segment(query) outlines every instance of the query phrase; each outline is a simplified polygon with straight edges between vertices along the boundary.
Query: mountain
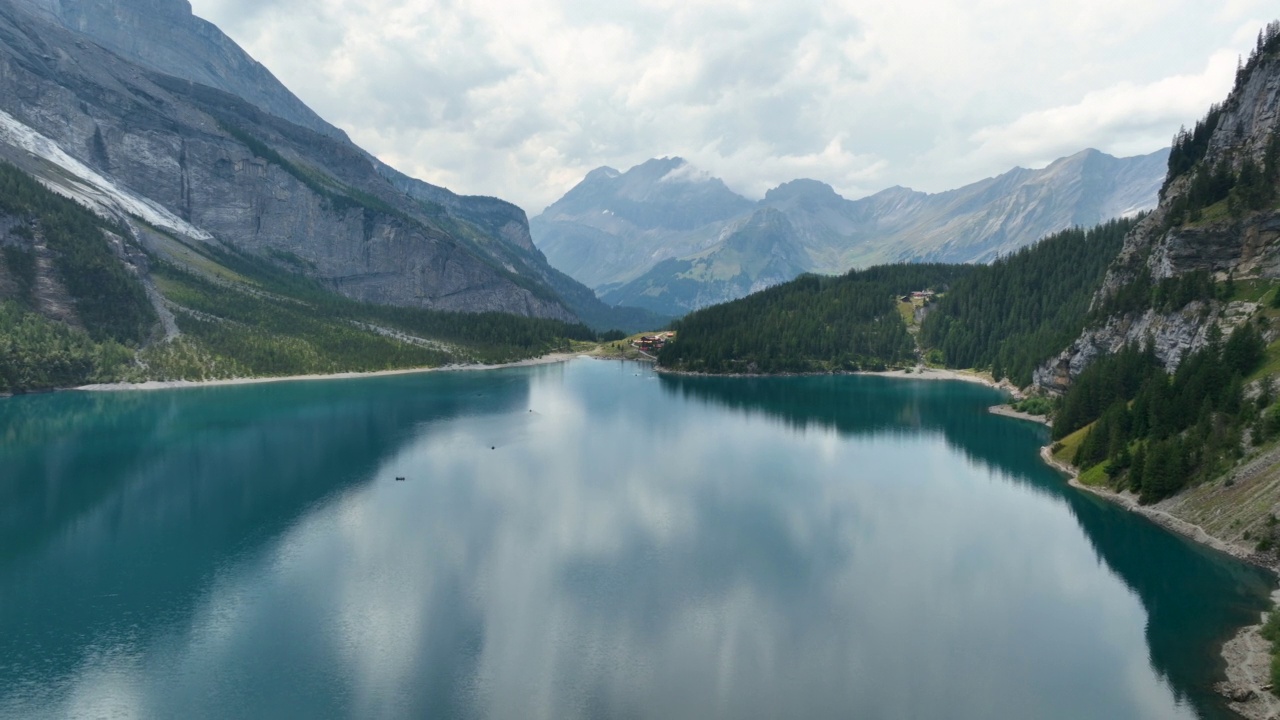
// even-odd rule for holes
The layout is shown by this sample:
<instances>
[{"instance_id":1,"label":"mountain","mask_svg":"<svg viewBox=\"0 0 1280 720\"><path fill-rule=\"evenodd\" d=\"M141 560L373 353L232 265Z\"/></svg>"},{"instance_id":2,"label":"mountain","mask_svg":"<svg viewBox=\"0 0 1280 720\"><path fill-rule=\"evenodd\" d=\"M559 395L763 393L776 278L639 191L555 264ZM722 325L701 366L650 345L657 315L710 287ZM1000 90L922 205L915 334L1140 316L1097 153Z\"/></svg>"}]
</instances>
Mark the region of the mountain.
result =
<instances>
[{"instance_id":1,"label":"mountain","mask_svg":"<svg viewBox=\"0 0 1280 720\"><path fill-rule=\"evenodd\" d=\"M345 133L326 122L279 82L269 70L252 58L213 24L193 15L190 3L185 0L125 0L121 2L105 2L101 0L13 0L14 4L47 21L83 35L118 56L151 70L229 92L275 116L336 139L347 140Z\"/></svg>"},{"instance_id":2,"label":"mountain","mask_svg":"<svg viewBox=\"0 0 1280 720\"><path fill-rule=\"evenodd\" d=\"M316 278L332 290L361 301L461 312L493 311L572 321L588 316L599 326L661 320L646 312L614 310L600 303L588 289L552 268L532 243L524 211L496 198L462 196L401 174L353 144L342 131L328 124L213 25L194 16L186 0L8 0L0 3L0 62L6 70L0 84L0 107L11 136L35 139L50 152L35 153L21 142L11 142L0 154L52 184L60 185L68 174L93 188L99 209L132 223L122 192L182 222L163 225L167 231L198 243L214 242L263 257ZM141 242L151 253L164 252L143 228Z\"/></svg>"},{"instance_id":3,"label":"mountain","mask_svg":"<svg viewBox=\"0 0 1280 720\"><path fill-rule=\"evenodd\" d=\"M777 251L757 245L765 255L792 258L800 270L834 275L855 267L894 262L988 262L1065 228L1095 225L1110 218L1129 216L1153 207L1165 170L1167 151L1123 159L1088 149L1038 170L1019 169L951 191L931 195L896 186L860 200L844 199L827 184L808 179L793 180L769 191L761 201L752 203L677 157L651 160L624 173L601 167L530 222L535 242L554 265L594 288L606 302L637 304L670 314L680 314L778 281L783 264L763 257L747 259L733 252L742 271L731 278L723 275L731 263L719 263L720 271L708 272L709 260L739 232L752 232L753 215L764 208L779 211L789 223L786 241ZM768 268L767 274L752 274L753 267Z\"/></svg>"},{"instance_id":4,"label":"mountain","mask_svg":"<svg viewBox=\"0 0 1280 720\"><path fill-rule=\"evenodd\" d=\"M505 362L568 347L568 340L593 338L586 326L500 313L450 313L356 302L333 293L303 275L278 268L267 259L215 245L185 245L172 236L168 259L138 247L132 229L54 192L12 164L0 163L0 394L126 380L202 380L233 377L296 375L415 368L463 362Z\"/></svg>"},{"instance_id":5,"label":"mountain","mask_svg":"<svg viewBox=\"0 0 1280 720\"><path fill-rule=\"evenodd\" d=\"M1280 537L1275 514L1280 504L1280 407L1275 398L1280 368L1280 108L1280 20L1266 25L1248 59L1240 64L1232 92L1191 129L1178 132L1171 151L1158 207L1129 232L1092 298L1083 325L1067 348L1034 371L1035 391L1055 395L1052 451L1055 462L1076 467L1080 482L1129 503L1155 506L1150 514L1260 564L1280 568ZM1246 717L1263 717L1262 703L1232 706ZM1272 668L1280 668L1280 643L1272 643ZM1223 694L1240 693L1227 683Z\"/></svg>"},{"instance_id":6,"label":"mountain","mask_svg":"<svg viewBox=\"0 0 1280 720\"><path fill-rule=\"evenodd\" d=\"M623 173L607 167L598 168L530 223L536 243L554 266L597 290L635 278L661 261L697 253L716 245L726 222L751 213L755 204L731 191L721 180L707 177L680 158L652 159Z\"/></svg>"},{"instance_id":7,"label":"mountain","mask_svg":"<svg viewBox=\"0 0 1280 720\"><path fill-rule=\"evenodd\" d=\"M1096 321L1058 357L1035 373L1038 386L1062 393L1094 360L1118 352L1124 345L1149 343L1162 366L1173 372L1186 356L1207 346L1216 335L1226 336L1257 313L1261 291L1280 278L1280 214L1275 199L1280 189L1280 26L1273 23L1246 66L1238 74L1235 88L1223 104L1214 106L1192 131L1180 135L1172 150L1159 205L1129 236L1092 303ZM1228 280L1232 286L1254 288L1253 294L1225 297L1213 294L1215 282L1221 295Z\"/></svg>"},{"instance_id":8,"label":"mountain","mask_svg":"<svg viewBox=\"0 0 1280 720\"><path fill-rule=\"evenodd\" d=\"M774 208L764 207L754 212L739 226L733 228L722 241L710 249L686 258L663 260L642 276L607 294L609 301L632 306L673 309L702 307L722 302L726 299L739 298L792 279L804 272L812 265L807 252L797 241L797 232L785 214Z\"/></svg>"}]
</instances>

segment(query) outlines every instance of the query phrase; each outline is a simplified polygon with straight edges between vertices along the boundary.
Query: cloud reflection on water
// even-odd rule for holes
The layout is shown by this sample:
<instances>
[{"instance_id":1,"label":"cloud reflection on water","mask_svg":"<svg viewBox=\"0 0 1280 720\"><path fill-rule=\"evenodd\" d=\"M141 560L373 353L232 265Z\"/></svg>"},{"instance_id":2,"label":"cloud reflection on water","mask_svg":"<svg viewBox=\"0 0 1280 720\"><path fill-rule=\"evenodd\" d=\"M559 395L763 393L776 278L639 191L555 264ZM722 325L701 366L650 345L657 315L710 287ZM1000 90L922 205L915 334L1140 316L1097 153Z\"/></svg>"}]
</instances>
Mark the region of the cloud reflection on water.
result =
<instances>
[{"instance_id":1,"label":"cloud reflection on water","mask_svg":"<svg viewBox=\"0 0 1280 720\"><path fill-rule=\"evenodd\" d=\"M195 568L140 578L167 599L157 605L167 622L144 622L118 662L70 669L49 715L62 715L110 676L140 716L571 717L1086 717L1192 717L1183 667L1149 656L1148 587L1184 580L1142 580L1121 546L1187 566L1185 582L1235 580L1240 587L1224 599L1207 592L1202 611L1221 620L1224 605L1245 605L1264 582L1219 560L1161 540L1121 512L1065 499L1009 442L1034 452L1035 428L981 415L982 388L845 387L851 379L755 391L730 384L672 386L600 362L577 363L449 382L429 398L435 379L373 391L276 398L275 412L241 410L225 429L120 470L117 488L28 559L119 563L125 551L178 563L147 544L172 541ZM57 582L13 594L13 571L0 575L0 602L12 595L28 616L49 623L38 607ZM118 626L116 613L74 618L77 638ZM163 487L159 480L200 457L233 463L197 462L208 471ZM156 521L174 506L191 507L192 526ZM297 471L272 459L289 448L308 453ZM19 692L0 704L0 711L30 709ZM233 521L226 510L239 506L260 508ZM84 653L77 639L66 638L67 653ZM145 487L150 503L126 500Z\"/></svg>"}]
</instances>

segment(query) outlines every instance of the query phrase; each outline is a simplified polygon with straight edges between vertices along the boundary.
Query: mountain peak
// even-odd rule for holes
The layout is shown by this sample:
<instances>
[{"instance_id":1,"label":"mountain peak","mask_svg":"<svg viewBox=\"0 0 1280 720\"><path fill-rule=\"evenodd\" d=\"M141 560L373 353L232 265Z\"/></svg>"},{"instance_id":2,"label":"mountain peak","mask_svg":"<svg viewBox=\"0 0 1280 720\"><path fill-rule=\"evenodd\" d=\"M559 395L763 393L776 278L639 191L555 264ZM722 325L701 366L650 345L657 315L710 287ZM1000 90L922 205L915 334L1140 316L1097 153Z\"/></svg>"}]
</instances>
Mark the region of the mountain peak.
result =
<instances>
[{"instance_id":1,"label":"mountain peak","mask_svg":"<svg viewBox=\"0 0 1280 720\"><path fill-rule=\"evenodd\" d=\"M673 173L682 174L691 172L695 173L700 172L680 157L662 157L650 159L629 169L622 175L633 183L657 183Z\"/></svg>"},{"instance_id":2,"label":"mountain peak","mask_svg":"<svg viewBox=\"0 0 1280 720\"><path fill-rule=\"evenodd\" d=\"M817 180L803 178L793 180L782 184L766 192L764 203L779 203L795 198L811 198L817 200L826 200L837 201L842 199L831 185Z\"/></svg>"},{"instance_id":3,"label":"mountain peak","mask_svg":"<svg viewBox=\"0 0 1280 720\"><path fill-rule=\"evenodd\" d=\"M1047 165L1045 169L1052 169L1064 166L1074 166L1098 160L1116 160L1113 156L1093 148L1088 148L1079 152L1055 160Z\"/></svg>"},{"instance_id":4,"label":"mountain peak","mask_svg":"<svg viewBox=\"0 0 1280 720\"><path fill-rule=\"evenodd\" d=\"M584 177L583 182L593 181L610 180L618 177L622 174L617 170L608 166L601 166L591 171Z\"/></svg>"}]
</instances>

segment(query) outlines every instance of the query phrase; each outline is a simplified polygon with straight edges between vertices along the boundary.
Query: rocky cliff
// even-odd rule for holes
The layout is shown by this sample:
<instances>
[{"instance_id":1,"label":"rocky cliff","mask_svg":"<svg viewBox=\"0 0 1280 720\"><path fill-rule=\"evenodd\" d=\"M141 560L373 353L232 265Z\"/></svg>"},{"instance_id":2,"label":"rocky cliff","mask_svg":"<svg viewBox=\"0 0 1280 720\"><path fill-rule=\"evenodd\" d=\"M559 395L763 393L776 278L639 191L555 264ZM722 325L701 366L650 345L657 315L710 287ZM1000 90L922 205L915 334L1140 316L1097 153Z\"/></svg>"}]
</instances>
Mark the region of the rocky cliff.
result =
<instances>
[{"instance_id":1,"label":"rocky cliff","mask_svg":"<svg viewBox=\"0 0 1280 720\"><path fill-rule=\"evenodd\" d=\"M1096 358L1130 344L1150 343L1168 370L1173 371L1187 354L1203 347L1212 335L1209 329L1216 325L1225 335L1256 312L1258 305L1243 298L1200 299L1182 308L1163 313L1149 307L1108 314L1109 302L1136 283L1157 284L1195 272L1209 273L1219 281L1273 280L1280 278L1280 211L1271 202L1249 205L1249 185L1267 185L1269 197L1275 187L1280 116L1280 57L1274 52L1262 52L1241 71L1232 94L1199 125L1205 136L1197 141L1190 132L1183 137L1183 145L1200 155L1189 168L1170 170L1158 208L1130 234L1093 302L1095 313L1105 314L1067 349L1035 374L1035 384L1050 391L1061 391Z\"/></svg>"}]
</instances>

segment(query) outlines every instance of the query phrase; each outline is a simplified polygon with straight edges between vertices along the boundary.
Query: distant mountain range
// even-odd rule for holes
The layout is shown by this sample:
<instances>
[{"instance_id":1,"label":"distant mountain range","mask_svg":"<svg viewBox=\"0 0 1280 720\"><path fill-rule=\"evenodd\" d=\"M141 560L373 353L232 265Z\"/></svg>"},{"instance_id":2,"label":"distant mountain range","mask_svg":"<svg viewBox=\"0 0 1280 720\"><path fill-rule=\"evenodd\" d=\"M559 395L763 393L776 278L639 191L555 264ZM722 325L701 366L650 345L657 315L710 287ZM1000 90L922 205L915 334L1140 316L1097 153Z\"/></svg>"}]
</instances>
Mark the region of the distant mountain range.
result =
<instances>
[{"instance_id":1,"label":"distant mountain range","mask_svg":"<svg viewBox=\"0 0 1280 720\"><path fill-rule=\"evenodd\" d=\"M1058 160L1038 171L1021 168L952 191L930 194L896 186L860 200L844 199L825 183L802 178L771 189L760 202L752 202L680 158L653 159L624 172L605 167L592 171L573 189L531 221L532 240L554 266L594 289L606 303L632 305L671 315L740 297L807 272L842 273L852 268L891 262L988 262L1054 232L1153 209L1166 171L1168 150L1120 159L1092 149Z\"/></svg>"}]
</instances>

